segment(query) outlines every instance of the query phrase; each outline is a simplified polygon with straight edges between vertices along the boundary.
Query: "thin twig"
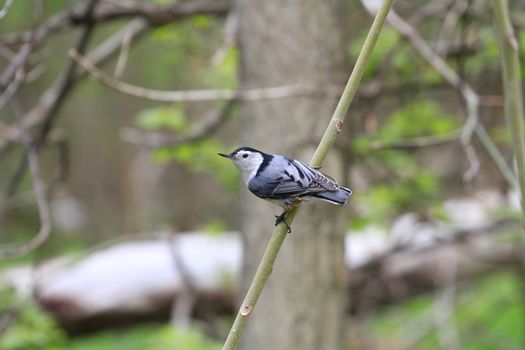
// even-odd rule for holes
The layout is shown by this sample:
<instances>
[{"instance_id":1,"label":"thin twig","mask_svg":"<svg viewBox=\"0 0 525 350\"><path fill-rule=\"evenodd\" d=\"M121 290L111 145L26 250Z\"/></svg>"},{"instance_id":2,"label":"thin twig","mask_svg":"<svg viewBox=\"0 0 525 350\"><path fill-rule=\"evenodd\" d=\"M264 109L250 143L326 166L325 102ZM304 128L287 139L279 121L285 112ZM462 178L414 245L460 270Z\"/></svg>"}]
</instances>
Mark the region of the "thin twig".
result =
<instances>
[{"instance_id":1,"label":"thin twig","mask_svg":"<svg viewBox=\"0 0 525 350\"><path fill-rule=\"evenodd\" d=\"M384 0L376 15L350 77L328 126L310 162L311 166L320 166L326 157L342 127L347 112L363 75L366 64L379 37L382 28L385 22L393 0ZM276 228L271 237L252 282L245 297L222 349L227 350L235 350L246 327L248 320L267 281L270 276L277 255L287 234L287 225L281 223ZM298 211L299 205L297 205L286 215L286 221L290 224Z\"/></svg>"},{"instance_id":2,"label":"thin twig","mask_svg":"<svg viewBox=\"0 0 525 350\"><path fill-rule=\"evenodd\" d=\"M376 140L372 142L371 147L372 150L392 149L408 149L424 147L430 147L440 145L451 142L456 141L460 138L461 133L461 129L459 129L449 133L441 135L434 135L415 137L406 139L392 140Z\"/></svg>"},{"instance_id":3,"label":"thin twig","mask_svg":"<svg viewBox=\"0 0 525 350\"><path fill-rule=\"evenodd\" d=\"M24 67L20 67L15 73L14 78L7 86L4 91L0 97L0 109L2 109L10 100L13 97L24 82L26 75Z\"/></svg>"},{"instance_id":4,"label":"thin twig","mask_svg":"<svg viewBox=\"0 0 525 350\"><path fill-rule=\"evenodd\" d=\"M392 12L388 19L389 23L408 39L417 52L448 82L459 90L466 104L467 114L467 119L464 126L460 140L470 164L469 168L465 174L465 180L469 180L476 173L479 166L479 161L471 143L471 138L473 131L477 135L483 145L491 156L502 175L511 187L516 187L517 182L512 171L501 154L488 135L484 127L479 121L479 96L470 86L467 82L463 81L455 71L438 55L431 48L418 33L416 29L394 12Z\"/></svg>"},{"instance_id":5,"label":"thin twig","mask_svg":"<svg viewBox=\"0 0 525 350\"><path fill-rule=\"evenodd\" d=\"M91 61L100 64L106 62L118 52L120 48L123 36L127 33L135 38L142 35L150 28L144 20L140 19L136 19L131 21L120 30L104 41L91 51L88 56ZM45 117L53 107L60 95L61 87L61 80L59 79L49 88L44 92L42 96L36 104L24 117L22 121L22 127L26 129L30 129L43 122ZM0 135L8 140L16 139L16 131L8 128L0 128ZM85 74L83 70L75 70L74 75L74 83L82 78Z\"/></svg>"},{"instance_id":6,"label":"thin twig","mask_svg":"<svg viewBox=\"0 0 525 350\"><path fill-rule=\"evenodd\" d=\"M455 4L452 7L445 17L443 21L442 27L435 44L435 50L437 54L441 56L445 56L448 51L448 48L459 20L468 7L467 1L463 0L456 0Z\"/></svg>"},{"instance_id":7,"label":"thin twig","mask_svg":"<svg viewBox=\"0 0 525 350\"><path fill-rule=\"evenodd\" d=\"M0 8L0 20L4 18L7 14L10 8L14 1L15 0L5 0L4 4L2 8L1 10Z\"/></svg>"},{"instance_id":8,"label":"thin twig","mask_svg":"<svg viewBox=\"0 0 525 350\"><path fill-rule=\"evenodd\" d=\"M508 4L506 0L494 0L493 3L496 22L496 30L499 40L503 69L502 71L503 77L505 104L505 112L509 129L512 136L514 153L516 158L517 172L521 197L522 218L522 222L525 223L525 152L524 117L523 96L522 92L518 42L515 36L513 28L510 19Z\"/></svg>"},{"instance_id":9,"label":"thin twig","mask_svg":"<svg viewBox=\"0 0 525 350\"><path fill-rule=\"evenodd\" d=\"M64 74L59 81L56 90L55 99L49 104L49 108L43 111L44 113L40 117L43 123L39 134L30 140L32 146L30 148L37 152L42 148L46 141L47 136L55 120L57 113L70 89L74 83L74 73L77 65L73 62L70 62ZM28 164L26 161L30 157L23 157L20 165L15 174L14 181L10 181L8 188L8 196L12 194L18 185L25 171ZM77 44L77 48L80 52L84 50L93 31L94 22L86 22L86 26L79 39ZM86 5L84 16L90 17L99 0L92 0ZM23 136L29 128L23 124L24 119L17 118L17 127L15 128L20 130L16 133ZM22 140L23 143L27 143L27 140Z\"/></svg>"},{"instance_id":10,"label":"thin twig","mask_svg":"<svg viewBox=\"0 0 525 350\"><path fill-rule=\"evenodd\" d=\"M341 87L337 86L318 87L300 84L241 90L229 89L214 89L171 91L149 89L120 81L110 76L103 72L87 59L74 50L69 50L69 56L73 59L95 79L101 82L111 88L122 93L137 97L159 102L197 102L223 100L230 101L256 101L270 99L276 99L297 96L317 96L321 97L330 96L341 96Z\"/></svg>"},{"instance_id":11,"label":"thin twig","mask_svg":"<svg viewBox=\"0 0 525 350\"><path fill-rule=\"evenodd\" d=\"M49 237L51 230L51 219L48 200L46 194L46 188L40 172L36 148L31 143L30 136L22 130L20 130L26 151L26 155L37 205L40 222L40 227L36 235L28 242L22 245L18 245L10 244L0 245L0 257L19 257L27 254L34 250L44 243ZM14 112L18 123L20 119L20 113L15 105Z\"/></svg>"},{"instance_id":12,"label":"thin twig","mask_svg":"<svg viewBox=\"0 0 525 350\"><path fill-rule=\"evenodd\" d=\"M187 17L192 15L203 14L225 15L230 9L232 3L228 0L194 0L192 1L176 1L163 5L159 5L148 2L135 2L128 6L112 6L100 9L95 12L93 18L94 21L107 21L132 17L141 17L145 19L152 25L158 25L166 23L175 19ZM82 23L83 17L73 18L73 21Z\"/></svg>"},{"instance_id":13,"label":"thin twig","mask_svg":"<svg viewBox=\"0 0 525 350\"><path fill-rule=\"evenodd\" d=\"M99 23L130 18L141 18L149 26L158 26L166 24L174 20L183 18L194 15L207 14L219 16L225 15L229 11L231 6L230 1L226 0L198 0L194 1L176 1L163 5L159 5L151 3L136 3L132 8L128 8L112 6L105 6L107 1L103 2L96 10L93 16L89 20L82 16L82 12L77 9L68 9L61 12L51 18L37 28L36 32L45 34L65 31L72 26L83 26L88 20ZM0 37L0 42L10 45L32 41L33 31L24 31L5 34Z\"/></svg>"},{"instance_id":14,"label":"thin twig","mask_svg":"<svg viewBox=\"0 0 525 350\"><path fill-rule=\"evenodd\" d=\"M37 151L32 147L28 145L27 157L34 190L39 214L40 224L40 228L36 235L28 242L20 246L12 245L0 245L0 256L5 257L18 257L26 255L40 246L48 239L51 231L51 223L49 207L46 195L45 185L40 173L40 169L38 164Z\"/></svg>"},{"instance_id":15,"label":"thin twig","mask_svg":"<svg viewBox=\"0 0 525 350\"><path fill-rule=\"evenodd\" d=\"M461 137L461 142L470 165L468 170L464 175L465 180L469 181L476 175L479 169L479 161L474 149L471 145L471 137L477 126L479 119L478 109L479 105L479 100L478 96L471 87L456 74L439 55L435 53L419 34L416 29L403 19L396 12L392 12L387 21L410 41L417 50L433 68L437 71L452 85L460 91L466 104L467 114L467 119L464 125Z\"/></svg>"},{"instance_id":16,"label":"thin twig","mask_svg":"<svg viewBox=\"0 0 525 350\"><path fill-rule=\"evenodd\" d=\"M132 38L133 38L133 34L131 30L127 32L123 35L121 48L115 68L114 75L116 78L120 78L122 75L126 66L128 60L128 56Z\"/></svg>"},{"instance_id":17,"label":"thin twig","mask_svg":"<svg viewBox=\"0 0 525 350\"><path fill-rule=\"evenodd\" d=\"M57 116L57 113L61 107L65 98L70 91L75 82L74 75L76 67L74 62L70 61L61 80L57 93L57 97L55 101L46 112L46 114L42 117L43 123L39 134L34 141L38 150L45 142L45 140L55 121ZM82 53L86 48L93 31L95 23L93 21L87 20L85 26L76 46L75 50ZM99 0L90 0L83 14L83 18L90 19L94 11Z\"/></svg>"},{"instance_id":18,"label":"thin twig","mask_svg":"<svg viewBox=\"0 0 525 350\"><path fill-rule=\"evenodd\" d=\"M418 11L413 14L408 20L412 25L416 25L427 17L432 16L438 14L448 7L455 0L434 0L436 1L429 2L421 6Z\"/></svg>"}]
</instances>

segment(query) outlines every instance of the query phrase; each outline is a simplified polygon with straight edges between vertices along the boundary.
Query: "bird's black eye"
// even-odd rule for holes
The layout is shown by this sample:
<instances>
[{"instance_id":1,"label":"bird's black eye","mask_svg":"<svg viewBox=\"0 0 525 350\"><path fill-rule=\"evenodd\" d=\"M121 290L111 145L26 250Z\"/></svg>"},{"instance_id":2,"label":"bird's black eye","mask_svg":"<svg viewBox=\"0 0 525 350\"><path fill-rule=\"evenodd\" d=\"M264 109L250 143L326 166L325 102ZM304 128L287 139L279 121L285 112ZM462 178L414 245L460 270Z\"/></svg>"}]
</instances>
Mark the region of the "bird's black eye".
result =
<instances>
[{"instance_id":1,"label":"bird's black eye","mask_svg":"<svg viewBox=\"0 0 525 350\"><path fill-rule=\"evenodd\" d=\"M242 154L244 155L241 157L246 158L248 157L248 154Z\"/></svg>"}]
</instances>

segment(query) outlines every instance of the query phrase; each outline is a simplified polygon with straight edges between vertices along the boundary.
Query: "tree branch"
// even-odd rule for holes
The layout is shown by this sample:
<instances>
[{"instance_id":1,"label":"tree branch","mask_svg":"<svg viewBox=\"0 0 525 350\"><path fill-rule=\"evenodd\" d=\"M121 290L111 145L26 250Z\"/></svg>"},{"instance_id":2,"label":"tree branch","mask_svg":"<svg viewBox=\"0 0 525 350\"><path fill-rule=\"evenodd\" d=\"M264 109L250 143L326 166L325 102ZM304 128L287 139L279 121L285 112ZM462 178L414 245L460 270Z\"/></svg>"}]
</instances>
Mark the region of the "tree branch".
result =
<instances>
[{"instance_id":1,"label":"tree branch","mask_svg":"<svg viewBox=\"0 0 525 350\"><path fill-rule=\"evenodd\" d=\"M467 82L463 81L455 71L438 55L430 47L413 27L396 13L392 12L388 19L389 23L408 39L417 52L448 82L460 91L467 107L467 117L460 139L470 164L469 170L465 173L466 181L476 173L479 166L479 161L470 140L474 131L483 145L494 161L500 172L511 187L516 187L517 182L512 171L499 151L490 138L482 124L479 121L479 96L470 86Z\"/></svg>"},{"instance_id":2,"label":"tree branch","mask_svg":"<svg viewBox=\"0 0 525 350\"><path fill-rule=\"evenodd\" d=\"M0 10L0 20L4 18L7 14L14 1L15 0L5 0L4 4Z\"/></svg>"},{"instance_id":3,"label":"tree branch","mask_svg":"<svg viewBox=\"0 0 525 350\"><path fill-rule=\"evenodd\" d=\"M379 9L368 34L350 77L328 126L310 162L311 166L320 166L329 152L342 128L345 117L363 75L366 64L376 43L394 0L384 0ZM280 223L273 232L255 275L222 349L227 350L235 350L246 327L248 320L267 281L270 276L277 255L287 234L287 228L284 223ZM291 224L300 205L296 205L286 216L287 223Z\"/></svg>"},{"instance_id":4,"label":"tree branch","mask_svg":"<svg viewBox=\"0 0 525 350\"><path fill-rule=\"evenodd\" d=\"M505 107L505 112L509 129L513 140L513 147L516 159L520 193L521 194L522 222L525 222L525 157L524 112L522 97L521 76L520 67L518 42L515 36L510 19L508 4L506 0L494 0L493 3L496 22L496 30L502 58Z\"/></svg>"},{"instance_id":5,"label":"tree branch","mask_svg":"<svg viewBox=\"0 0 525 350\"><path fill-rule=\"evenodd\" d=\"M77 9L69 9L61 12L54 16L39 27L36 32L41 34L45 37L49 32L57 32L65 30L70 26L82 26L88 21L97 22L97 23L129 18L140 18L146 22L150 26L159 26L170 22L176 19L184 18L189 16L202 14L223 15L229 11L231 6L230 1L226 0L197 0L193 1L177 1L164 5L156 5L148 3L126 3L119 6L103 4L97 8L94 14L88 19L82 16L82 12ZM33 31L25 31L6 34L0 37L0 42L7 44L14 44L22 42L27 42L32 41Z\"/></svg>"},{"instance_id":6,"label":"tree branch","mask_svg":"<svg viewBox=\"0 0 525 350\"><path fill-rule=\"evenodd\" d=\"M29 166L33 187L36 199L40 222L40 227L36 235L28 242L20 246L10 244L0 245L0 257L19 257L27 254L37 248L46 241L50 234L51 230L51 219L49 205L47 199L45 184L42 178L38 161L37 150L31 143L31 139L29 134L23 130L20 130L21 138L27 152L23 155L24 159L21 164L26 164L26 159ZM19 123L21 114L17 105L13 103L13 108L17 123Z\"/></svg>"},{"instance_id":7,"label":"tree branch","mask_svg":"<svg viewBox=\"0 0 525 350\"><path fill-rule=\"evenodd\" d=\"M145 2L126 2L122 4L106 6L97 10L94 14L92 19L97 22L102 22L125 18L136 17L141 17L148 21L151 25L157 25L164 24L172 20L198 14L226 14L230 9L232 3L228 0L195 0L191 1L177 1L164 5L158 5ZM82 23L84 19L73 15L71 18L73 24Z\"/></svg>"},{"instance_id":8,"label":"tree branch","mask_svg":"<svg viewBox=\"0 0 525 350\"><path fill-rule=\"evenodd\" d=\"M108 75L102 71L87 59L74 50L69 50L69 56L75 61L95 79L101 82L111 88L122 93L137 97L159 102L197 102L223 100L230 101L256 101L270 99L277 99L295 96L317 96L321 97L330 96L341 96L341 87L336 86L320 87L297 84L244 90L226 89L213 89L170 91L149 89L120 81Z\"/></svg>"},{"instance_id":9,"label":"tree branch","mask_svg":"<svg viewBox=\"0 0 525 350\"><path fill-rule=\"evenodd\" d=\"M385 149L410 149L424 147L430 147L440 145L451 142L456 141L460 138L461 133L461 129L459 129L448 133L440 135L433 135L416 137L404 139L392 140L378 140L372 141L371 145L371 149L375 151Z\"/></svg>"},{"instance_id":10,"label":"tree branch","mask_svg":"<svg viewBox=\"0 0 525 350\"><path fill-rule=\"evenodd\" d=\"M43 121L44 121L39 135L34 140L37 151L45 142L45 140L56 118L57 113L61 106L64 99L70 91L75 81L74 77L76 66L74 62L70 61L63 76L58 86L56 98L54 102L42 117ZM86 19L85 26L76 46L76 50L79 52L84 52L87 46L89 39L92 35L95 23L90 20L99 0L91 0L87 5L82 17Z\"/></svg>"}]
</instances>

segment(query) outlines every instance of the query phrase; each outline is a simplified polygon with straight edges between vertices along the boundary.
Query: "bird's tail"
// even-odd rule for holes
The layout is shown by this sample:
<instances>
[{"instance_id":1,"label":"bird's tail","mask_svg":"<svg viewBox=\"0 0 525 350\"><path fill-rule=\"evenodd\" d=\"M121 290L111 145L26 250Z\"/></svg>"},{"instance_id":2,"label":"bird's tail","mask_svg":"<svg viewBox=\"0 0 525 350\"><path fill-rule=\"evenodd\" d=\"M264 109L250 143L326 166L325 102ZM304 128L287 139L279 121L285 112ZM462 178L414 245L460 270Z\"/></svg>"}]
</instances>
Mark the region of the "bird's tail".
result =
<instances>
[{"instance_id":1,"label":"bird's tail","mask_svg":"<svg viewBox=\"0 0 525 350\"><path fill-rule=\"evenodd\" d=\"M335 191L328 191L312 194L312 196L329 202L338 205L345 205L349 197L352 193L350 189L342 187Z\"/></svg>"}]
</instances>

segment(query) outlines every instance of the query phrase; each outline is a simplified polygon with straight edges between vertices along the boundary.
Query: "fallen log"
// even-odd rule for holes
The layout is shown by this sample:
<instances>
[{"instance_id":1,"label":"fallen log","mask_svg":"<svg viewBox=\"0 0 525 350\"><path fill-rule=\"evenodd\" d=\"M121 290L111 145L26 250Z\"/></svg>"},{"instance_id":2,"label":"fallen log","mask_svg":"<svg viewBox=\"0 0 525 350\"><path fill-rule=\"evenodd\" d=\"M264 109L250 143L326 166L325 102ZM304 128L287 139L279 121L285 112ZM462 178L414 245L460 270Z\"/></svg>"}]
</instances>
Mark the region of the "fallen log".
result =
<instances>
[{"instance_id":1,"label":"fallen log","mask_svg":"<svg viewBox=\"0 0 525 350\"><path fill-rule=\"evenodd\" d=\"M237 283L242 261L242 245L237 233L211 234L177 234L172 238L141 240L117 244L79 259L61 259L42 264L34 269L29 267L13 269L0 274L0 283L14 284L21 294L31 295L70 332L81 332L146 320L169 320L173 305L180 309L182 300L192 300L184 307L190 313L185 316L212 319L217 315L233 313ZM524 250L522 244L502 243L500 238L519 226L517 222L500 221L470 229L452 230L441 227L413 232L414 241L389 237L382 232L369 231L359 235L348 235L346 243L346 262L348 267L349 293L353 313L373 312L384 306L455 283L469 281L492 272L519 266ZM428 232L422 238L421 232Z\"/></svg>"}]
</instances>

